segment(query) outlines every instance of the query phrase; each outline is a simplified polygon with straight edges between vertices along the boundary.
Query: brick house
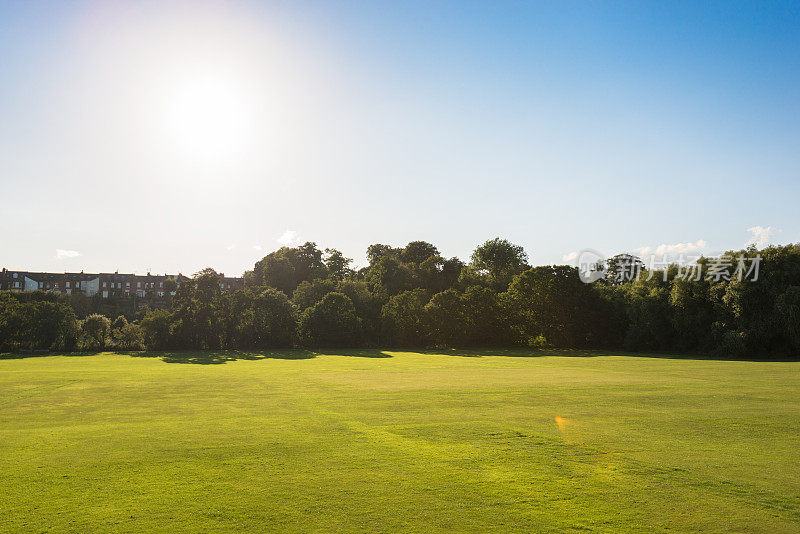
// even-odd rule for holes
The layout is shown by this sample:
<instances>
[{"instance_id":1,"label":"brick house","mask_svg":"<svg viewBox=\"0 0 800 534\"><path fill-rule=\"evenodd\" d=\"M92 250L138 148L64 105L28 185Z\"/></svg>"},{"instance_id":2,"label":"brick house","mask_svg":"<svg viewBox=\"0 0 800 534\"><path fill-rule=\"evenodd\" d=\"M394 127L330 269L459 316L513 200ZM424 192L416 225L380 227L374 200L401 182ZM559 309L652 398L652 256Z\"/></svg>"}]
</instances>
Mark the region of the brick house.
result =
<instances>
[{"instance_id":1,"label":"brick house","mask_svg":"<svg viewBox=\"0 0 800 534\"><path fill-rule=\"evenodd\" d=\"M165 293L164 285L167 280L174 280L179 284L189 278L181 274L175 275L153 275L149 273L143 275L112 273L42 273L23 271L10 271L4 268L0 274L0 290L21 291L34 291L39 290L69 294L79 291L89 296L100 294L104 299L113 296L163 297ZM226 277L220 272L220 287L222 291L231 291L244 288L243 277Z\"/></svg>"}]
</instances>

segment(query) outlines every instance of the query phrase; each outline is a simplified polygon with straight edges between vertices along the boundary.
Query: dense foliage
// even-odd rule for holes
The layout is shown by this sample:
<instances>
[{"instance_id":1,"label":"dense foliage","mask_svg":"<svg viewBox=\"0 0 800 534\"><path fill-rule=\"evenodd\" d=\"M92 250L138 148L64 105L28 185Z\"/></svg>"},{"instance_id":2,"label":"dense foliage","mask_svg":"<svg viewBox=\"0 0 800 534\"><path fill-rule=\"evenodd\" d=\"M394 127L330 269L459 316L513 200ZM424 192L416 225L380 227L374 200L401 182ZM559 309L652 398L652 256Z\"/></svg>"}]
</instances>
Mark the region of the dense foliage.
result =
<instances>
[{"instance_id":1,"label":"dense foliage","mask_svg":"<svg viewBox=\"0 0 800 534\"><path fill-rule=\"evenodd\" d=\"M51 350L277 349L295 347L464 347L515 346L581 348L623 348L631 350L699 352L729 356L765 357L795 355L800 351L800 244L730 252L731 257L762 255L758 280L733 276L733 266L720 277L687 276L682 267L671 265L664 271L647 270L638 258L622 254L598 266L607 272L592 284L583 283L575 266L529 266L525 250L502 239L492 239L476 249L469 264L442 257L435 245L419 240L400 248L375 243L366 250L370 265L357 271L350 268L351 260L335 249L320 250L313 242L269 253L245 274L246 289L222 293L217 272L206 268L178 287L164 309L143 309L125 314L96 313L98 306L112 306L80 295L64 296L42 293L0 293L0 351ZM628 279L613 276L621 262L635 266L636 275ZM710 260L701 257L698 265L705 266Z\"/></svg>"}]
</instances>

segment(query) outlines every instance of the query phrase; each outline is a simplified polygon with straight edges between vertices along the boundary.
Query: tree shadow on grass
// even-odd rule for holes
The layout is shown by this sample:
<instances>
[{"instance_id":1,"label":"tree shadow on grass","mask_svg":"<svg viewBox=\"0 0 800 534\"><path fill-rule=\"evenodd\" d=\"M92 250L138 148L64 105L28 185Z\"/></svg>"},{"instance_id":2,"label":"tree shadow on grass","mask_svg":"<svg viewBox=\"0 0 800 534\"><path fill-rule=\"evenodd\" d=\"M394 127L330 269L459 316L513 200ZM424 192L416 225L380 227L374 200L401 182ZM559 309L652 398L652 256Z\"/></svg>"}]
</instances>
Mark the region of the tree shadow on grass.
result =
<instances>
[{"instance_id":1,"label":"tree shadow on grass","mask_svg":"<svg viewBox=\"0 0 800 534\"><path fill-rule=\"evenodd\" d=\"M269 351L265 350L176 350L154 351L115 351L110 349L106 351L64 353L60 352L46 352L4 353L0 354L0 359L19 359L35 357L58 356L76 357L97 355L102 352L115 353L137 358L156 358L168 363L196 364L207 365L217 365L240 360L262 360L266 359L305 360L314 358L321 355L338 355L350 357L371 358L392 358L390 354L378 349L322 349L315 351L300 349L289 349Z\"/></svg>"},{"instance_id":2,"label":"tree shadow on grass","mask_svg":"<svg viewBox=\"0 0 800 534\"><path fill-rule=\"evenodd\" d=\"M527 358L549 356L581 356L586 357L593 356L604 355L602 351L579 350L542 349L534 348L521 348L487 348L465 349L452 349L444 348L410 351L428 355L445 355L469 358L494 357L506 357Z\"/></svg>"},{"instance_id":3,"label":"tree shadow on grass","mask_svg":"<svg viewBox=\"0 0 800 534\"><path fill-rule=\"evenodd\" d=\"M749 362L800 362L800 355L772 356L759 357L755 356L734 357L705 354L687 354L576 349L539 349L518 347L503 349L499 348L471 349L416 349L410 348L388 349L319 349L314 351L298 349L290 349L270 351L246 350L185 350L163 351L115 351L110 349L105 351L67 352L32 351L14 353L0 353L0 360L56 356L77 357L92 356L105 352L115 352L133 357L158 358L167 363L201 364L206 365L220 364L240 360L258 360L269 359L302 360L310 359L323 355L334 355L375 359L392 358L391 352L407 352L435 356L443 355L470 358L491 357L504 357L527 358L550 356L573 357L589 357L610 356L686 360L732 361Z\"/></svg>"},{"instance_id":4,"label":"tree shadow on grass","mask_svg":"<svg viewBox=\"0 0 800 534\"><path fill-rule=\"evenodd\" d=\"M214 365L240 360L255 360L272 359L301 360L314 358L316 354L310 351L300 350L264 351L216 350L193 350L177 351L148 351L127 353L133 357L145 357L158 358L167 363Z\"/></svg>"},{"instance_id":5,"label":"tree shadow on grass","mask_svg":"<svg viewBox=\"0 0 800 534\"><path fill-rule=\"evenodd\" d=\"M22 359L42 357L62 356L63 357L79 357L94 356L101 353L103 351L66 352L49 351L38 350L36 351L26 351L11 353L0 353L0 360L13 359Z\"/></svg>"},{"instance_id":6,"label":"tree shadow on grass","mask_svg":"<svg viewBox=\"0 0 800 534\"><path fill-rule=\"evenodd\" d=\"M332 349L327 350L321 349L315 353L321 355L335 355L351 357L368 358L376 358L380 359L385 358L392 358L392 355L383 350L377 349L344 349L346 350Z\"/></svg>"},{"instance_id":7,"label":"tree shadow on grass","mask_svg":"<svg viewBox=\"0 0 800 534\"><path fill-rule=\"evenodd\" d=\"M216 365L239 360L258 360L269 359L302 360L311 359L321 355L339 355L351 357L372 358L392 358L389 354L377 349L358 349L315 351L297 349L291 350L270 351L216 350L170 351L149 351L129 353L131 357L151 357L158 358L167 363L174 363Z\"/></svg>"},{"instance_id":8,"label":"tree shadow on grass","mask_svg":"<svg viewBox=\"0 0 800 534\"><path fill-rule=\"evenodd\" d=\"M634 358L674 359L683 360L735 361L748 362L783 362L800 361L800 355L776 356L742 356L738 357L717 355L702 353L686 353L682 354L649 352L633 352L618 350L592 349L554 349L512 348L508 349L433 349L415 351L423 354L436 355L449 355L453 356L477 358L488 356L515 357L539 357L550 356L573 357L599 357L616 356Z\"/></svg>"}]
</instances>

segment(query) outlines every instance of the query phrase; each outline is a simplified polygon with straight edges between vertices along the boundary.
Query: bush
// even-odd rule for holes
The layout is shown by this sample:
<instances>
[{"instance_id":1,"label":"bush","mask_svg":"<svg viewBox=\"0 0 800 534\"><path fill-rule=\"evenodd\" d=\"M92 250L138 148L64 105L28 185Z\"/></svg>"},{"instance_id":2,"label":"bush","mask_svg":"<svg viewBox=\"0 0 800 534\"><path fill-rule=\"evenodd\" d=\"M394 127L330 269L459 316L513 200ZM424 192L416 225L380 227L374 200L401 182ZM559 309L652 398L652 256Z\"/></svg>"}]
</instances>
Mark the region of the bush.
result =
<instances>
[{"instance_id":1,"label":"bush","mask_svg":"<svg viewBox=\"0 0 800 534\"><path fill-rule=\"evenodd\" d=\"M95 350L100 351L105 349L109 341L109 336L111 328L110 320L105 316L98 314L94 314L89 316L80 323L79 346L82 350Z\"/></svg>"},{"instance_id":2,"label":"bush","mask_svg":"<svg viewBox=\"0 0 800 534\"><path fill-rule=\"evenodd\" d=\"M162 350L168 347L170 342L170 314L163 310L151 310L141 320L140 325L144 346L150 350Z\"/></svg>"},{"instance_id":3,"label":"bush","mask_svg":"<svg viewBox=\"0 0 800 534\"><path fill-rule=\"evenodd\" d=\"M121 329L117 330L116 339L117 347L122 350L130 351L145 350L144 338L141 327L138 325L133 323L129 323L124 325Z\"/></svg>"},{"instance_id":4,"label":"bush","mask_svg":"<svg viewBox=\"0 0 800 534\"><path fill-rule=\"evenodd\" d=\"M16 295L8 293L0 294L0 350L7 351L32 350L73 350L76 344L78 325L74 312L65 300L38 293Z\"/></svg>"}]
</instances>

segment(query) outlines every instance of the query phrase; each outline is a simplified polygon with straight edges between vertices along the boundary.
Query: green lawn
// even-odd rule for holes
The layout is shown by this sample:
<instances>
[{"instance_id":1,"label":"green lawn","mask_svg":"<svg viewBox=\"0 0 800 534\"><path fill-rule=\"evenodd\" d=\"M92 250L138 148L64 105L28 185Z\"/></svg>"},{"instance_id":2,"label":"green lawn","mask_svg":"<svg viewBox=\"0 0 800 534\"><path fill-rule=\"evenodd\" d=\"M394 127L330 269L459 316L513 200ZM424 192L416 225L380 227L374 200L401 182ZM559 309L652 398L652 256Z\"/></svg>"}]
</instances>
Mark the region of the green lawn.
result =
<instances>
[{"instance_id":1,"label":"green lawn","mask_svg":"<svg viewBox=\"0 0 800 534\"><path fill-rule=\"evenodd\" d=\"M364 351L344 355L282 354L168 354L164 358L108 354L89 356L50 356L0 360L0 531L179 531L540 532L800 532L800 362L753 362L536 352L440 354Z\"/></svg>"}]
</instances>

